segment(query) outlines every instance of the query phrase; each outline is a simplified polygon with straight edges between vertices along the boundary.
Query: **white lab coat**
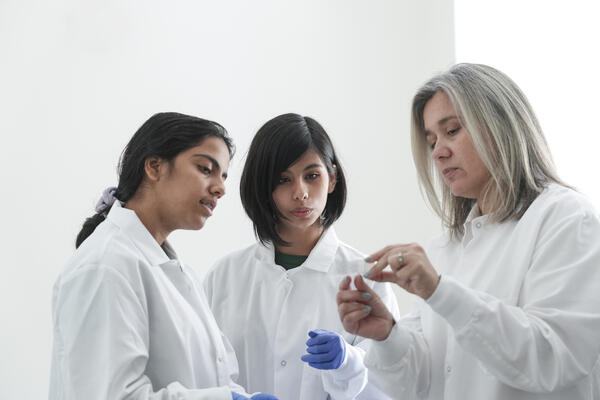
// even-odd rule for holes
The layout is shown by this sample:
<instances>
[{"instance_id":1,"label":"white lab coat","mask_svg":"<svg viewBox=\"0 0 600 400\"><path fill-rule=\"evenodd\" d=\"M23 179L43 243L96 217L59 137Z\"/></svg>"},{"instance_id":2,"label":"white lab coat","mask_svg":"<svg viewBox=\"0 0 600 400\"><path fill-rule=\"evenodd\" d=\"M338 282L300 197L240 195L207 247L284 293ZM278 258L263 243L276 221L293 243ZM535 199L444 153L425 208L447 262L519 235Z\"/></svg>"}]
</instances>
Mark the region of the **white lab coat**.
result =
<instances>
[{"instance_id":1,"label":"white lab coat","mask_svg":"<svg viewBox=\"0 0 600 400\"><path fill-rule=\"evenodd\" d=\"M207 304L201 285L191 270L180 263L166 242L162 249L138 218L134 211L123 208L116 201L106 218L75 252L55 284L53 296L53 323L54 337L49 400L134 399L160 399L231 400L231 390L246 394L233 380L237 373L237 363L232 348L219 330Z\"/></svg>"},{"instance_id":2,"label":"white lab coat","mask_svg":"<svg viewBox=\"0 0 600 400\"><path fill-rule=\"evenodd\" d=\"M362 360L370 341L345 332L339 318L336 300L339 284L345 276L364 273L367 269L364 260L364 255L339 241L332 227L325 231L305 262L300 266L288 271L274 263L274 248L256 244L231 254L219 261L206 277L204 283L209 303L219 325L234 347L240 366L239 382L250 391L262 391L276 395L281 400L367 399L374 400L388 397L367 382L367 373ZM321 370L310 367L299 358L305 353L309 329L326 329L341 334L346 342L347 360L338 370ZM395 296L388 284L377 283L373 286L397 318L399 314Z\"/></svg>"},{"instance_id":3,"label":"white lab coat","mask_svg":"<svg viewBox=\"0 0 600 400\"><path fill-rule=\"evenodd\" d=\"M431 262L443 276L438 287L426 302L420 300L415 312L400 320L385 341L373 345L365 359L371 373L371 378L396 399L495 400L585 400L600 399L600 220L590 204L580 194L553 183L533 202L521 219L497 223L488 222L488 216L478 216L476 207L466 222L464 237L450 242L447 235L434 240L426 250Z\"/></svg>"}]
</instances>

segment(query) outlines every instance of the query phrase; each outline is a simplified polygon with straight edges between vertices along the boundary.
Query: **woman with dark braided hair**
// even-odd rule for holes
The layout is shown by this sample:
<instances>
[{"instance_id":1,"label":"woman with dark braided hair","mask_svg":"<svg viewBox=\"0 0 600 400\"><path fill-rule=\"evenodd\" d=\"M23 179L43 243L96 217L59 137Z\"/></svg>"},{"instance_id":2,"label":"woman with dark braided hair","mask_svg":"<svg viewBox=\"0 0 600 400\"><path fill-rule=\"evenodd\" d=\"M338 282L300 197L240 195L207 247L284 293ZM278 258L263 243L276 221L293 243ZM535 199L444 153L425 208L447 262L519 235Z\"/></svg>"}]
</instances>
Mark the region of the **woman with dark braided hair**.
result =
<instances>
[{"instance_id":1,"label":"woman with dark braided hair","mask_svg":"<svg viewBox=\"0 0 600 400\"><path fill-rule=\"evenodd\" d=\"M199 281L192 269L183 264L167 241L168 234L178 229L201 230L225 192L225 181L233 149L232 141L223 127L215 122L177 113L158 113L145 122L133 136L121 156L118 187L105 190L96 208L96 214L86 220L76 240L77 249L56 282L53 297L54 345L49 399L160 399L235 400L249 398L244 389L234 382L238 369L233 349L218 329ZM253 399L276 399L271 395L256 394Z\"/></svg>"}]
</instances>

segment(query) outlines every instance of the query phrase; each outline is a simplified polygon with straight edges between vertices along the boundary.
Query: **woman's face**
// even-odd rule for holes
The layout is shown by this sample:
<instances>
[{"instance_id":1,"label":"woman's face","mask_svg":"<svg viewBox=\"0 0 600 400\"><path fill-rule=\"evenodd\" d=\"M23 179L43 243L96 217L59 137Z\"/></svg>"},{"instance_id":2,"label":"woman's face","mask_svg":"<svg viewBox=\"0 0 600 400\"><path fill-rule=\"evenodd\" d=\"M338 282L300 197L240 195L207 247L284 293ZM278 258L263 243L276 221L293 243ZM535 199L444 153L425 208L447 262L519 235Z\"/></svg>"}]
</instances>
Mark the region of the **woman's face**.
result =
<instances>
[{"instance_id":1,"label":"woman's face","mask_svg":"<svg viewBox=\"0 0 600 400\"><path fill-rule=\"evenodd\" d=\"M308 150L284 171L280 175L279 183L272 194L273 200L279 211L283 216L279 225L279 230L302 230L313 227L321 227L319 218L326 206L328 194L333 192L335 185L335 176L330 176L325 165L315 150Z\"/></svg>"},{"instance_id":2,"label":"woman's face","mask_svg":"<svg viewBox=\"0 0 600 400\"><path fill-rule=\"evenodd\" d=\"M432 148L432 157L446 184L454 196L474 199L481 200L482 190L490 178L490 173L483 163L475 148L470 134L461 124L447 94L441 91L435 94L425 105L423 115L426 139Z\"/></svg>"},{"instance_id":3,"label":"woman's face","mask_svg":"<svg viewBox=\"0 0 600 400\"><path fill-rule=\"evenodd\" d=\"M162 224L170 230L181 229L197 230L202 228L215 209L218 201L225 193L225 182L230 161L229 151L224 141L216 137L207 137L198 145L181 152L170 162L164 161L154 195L159 203L160 216Z\"/></svg>"}]
</instances>

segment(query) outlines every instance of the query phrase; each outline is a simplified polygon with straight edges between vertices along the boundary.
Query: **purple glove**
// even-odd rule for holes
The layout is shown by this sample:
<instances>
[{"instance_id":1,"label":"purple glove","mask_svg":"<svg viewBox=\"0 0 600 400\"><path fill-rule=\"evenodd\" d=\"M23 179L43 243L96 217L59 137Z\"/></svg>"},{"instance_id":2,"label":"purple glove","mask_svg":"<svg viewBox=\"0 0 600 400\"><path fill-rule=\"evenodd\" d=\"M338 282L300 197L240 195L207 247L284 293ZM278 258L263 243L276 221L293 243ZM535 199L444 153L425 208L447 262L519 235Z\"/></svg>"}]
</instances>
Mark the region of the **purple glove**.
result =
<instances>
[{"instance_id":1,"label":"purple glove","mask_svg":"<svg viewBox=\"0 0 600 400\"><path fill-rule=\"evenodd\" d=\"M242 395L235 392L231 392L232 396L232 400L250 400L247 397Z\"/></svg>"},{"instance_id":2,"label":"purple glove","mask_svg":"<svg viewBox=\"0 0 600 400\"><path fill-rule=\"evenodd\" d=\"M306 343L307 347L307 354L301 357L302 361L308 362L311 367L325 370L336 369L341 366L345 358L345 341L339 334L327 330L317 329L309 332L310 339Z\"/></svg>"},{"instance_id":3,"label":"purple glove","mask_svg":"<svg viewBox=\"0 0 600 400\"><path fill-rule=\"evenodd\" d=\"M250 398L253 400L278 400L275 396L268 394L260 393L255 395L254 395Z\"/></svg>"}]
</instances>

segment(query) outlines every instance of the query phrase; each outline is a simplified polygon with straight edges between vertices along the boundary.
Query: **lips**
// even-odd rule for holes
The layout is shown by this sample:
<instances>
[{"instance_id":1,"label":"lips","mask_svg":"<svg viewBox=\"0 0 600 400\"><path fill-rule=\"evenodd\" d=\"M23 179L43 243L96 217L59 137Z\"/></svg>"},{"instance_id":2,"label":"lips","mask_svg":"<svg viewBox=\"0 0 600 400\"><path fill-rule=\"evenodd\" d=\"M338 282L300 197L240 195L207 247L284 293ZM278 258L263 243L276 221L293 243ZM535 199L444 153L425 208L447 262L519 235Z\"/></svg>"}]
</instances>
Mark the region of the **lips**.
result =
<instances>
[{"instance_id":1,"label":"lips","mask_svg":"<svg viewBox=\"0 0 600 400\"><path fill-rule=\"evenodd\" d=\"M301 218L306 217L311 213L312 209L304 207L300 207L293 210L290 212L296 217Z\"/></svg>"},{"instance_id":2,"label":"lips","mask_svg":"<svg viewBox=\"0 0 600 400\"><path fill-rule=\"evenodd\" d=\"M209 213L209 215L212 215L213 212L216 207L217 204L216 201L208 199L202 199L201 201L200 199L200 203Z\"/></svg>"},{"instance_id":3,"label":"lips","mask_svg":"<svg viewBox=\"0 0 600 400\"><path fill-rule=\"evenodd\" d=\"M451 178L455 173L458 169L459 168L446 168L442 170L442 173L445 178Z\"/></svg>"}]
</instances>

